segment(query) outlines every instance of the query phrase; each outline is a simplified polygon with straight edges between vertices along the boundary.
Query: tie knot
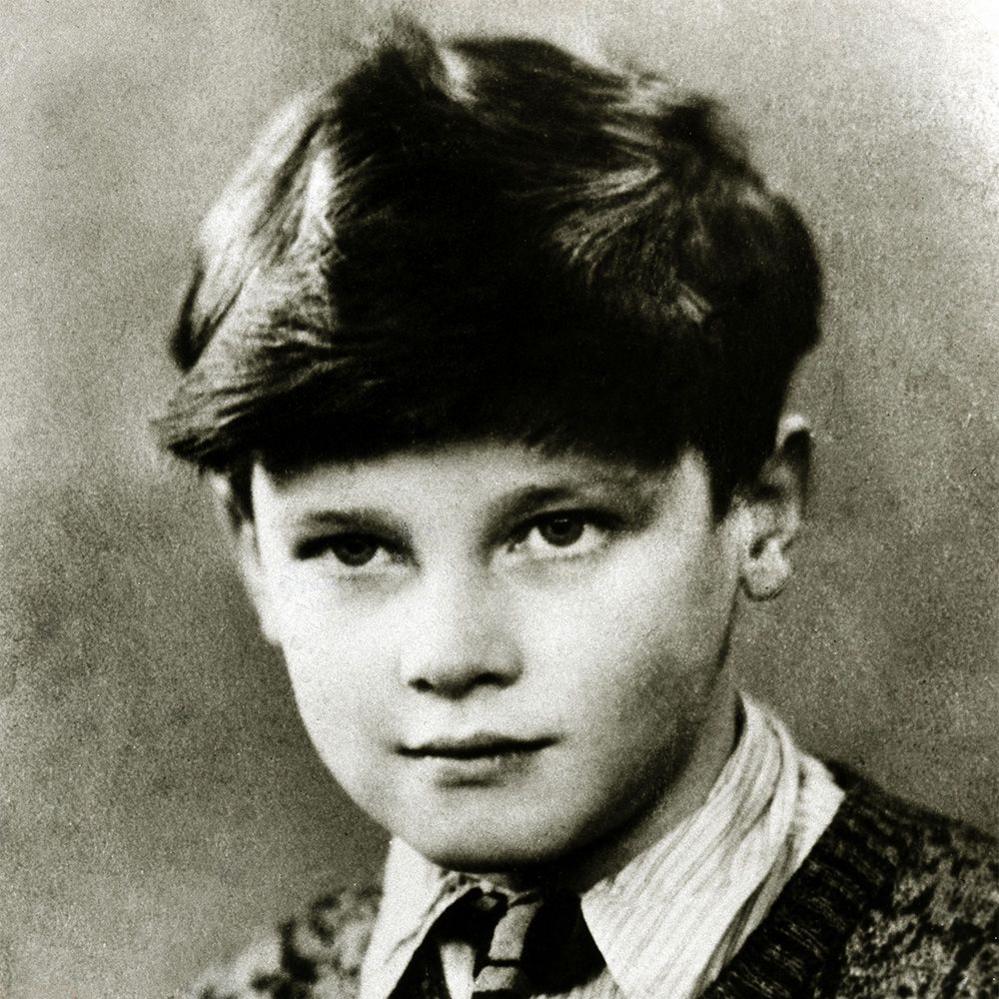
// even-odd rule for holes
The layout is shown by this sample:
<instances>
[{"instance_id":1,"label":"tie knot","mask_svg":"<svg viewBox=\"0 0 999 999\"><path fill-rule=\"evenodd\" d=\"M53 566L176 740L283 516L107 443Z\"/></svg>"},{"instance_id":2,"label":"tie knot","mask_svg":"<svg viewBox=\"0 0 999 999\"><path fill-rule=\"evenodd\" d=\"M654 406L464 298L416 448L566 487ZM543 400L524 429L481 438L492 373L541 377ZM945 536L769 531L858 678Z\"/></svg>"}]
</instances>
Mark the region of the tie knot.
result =
<instances>
[{"instance_id":1,"label":"tie knot","mask_svg":"<svg viewBox=\"0 0 999 999\"><path fill-rule=\"evenodd\" d=\"M486 945L478 948L472 999L509 999L567 991L575 984L588 980L603 966L603 960L585 925L578 896L564 891L545 892L533 891L513 893L490 889L479 894L473 902L480 912L487 912L493 925Z\"/></svg>"}]
</instances>

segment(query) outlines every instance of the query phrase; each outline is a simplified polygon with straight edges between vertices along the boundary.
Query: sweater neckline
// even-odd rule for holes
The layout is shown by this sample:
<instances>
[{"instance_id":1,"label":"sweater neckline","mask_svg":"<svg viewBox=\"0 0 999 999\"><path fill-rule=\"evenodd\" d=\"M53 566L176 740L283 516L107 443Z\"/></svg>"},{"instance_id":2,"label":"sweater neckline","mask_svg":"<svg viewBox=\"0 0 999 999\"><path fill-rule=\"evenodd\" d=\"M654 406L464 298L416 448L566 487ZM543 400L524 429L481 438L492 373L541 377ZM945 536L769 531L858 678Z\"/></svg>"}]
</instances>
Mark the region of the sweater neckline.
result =
<instances>
[{"instance_id":1,"label":"sweater neckline","mask_svg":"<svg viewBox=\"0 0 999 999\"><path fill-rule=\"evenodd\" d=\"M838 784L845 790L845 797L836 815L777 899L767 916L704 995L704 999L799 999L812 993L818 972L842 952L850 935L876 899L887 898L894 884L903 849L897 804L892 798L845 766L830 764Z\"/></svg>"}]
</instances>

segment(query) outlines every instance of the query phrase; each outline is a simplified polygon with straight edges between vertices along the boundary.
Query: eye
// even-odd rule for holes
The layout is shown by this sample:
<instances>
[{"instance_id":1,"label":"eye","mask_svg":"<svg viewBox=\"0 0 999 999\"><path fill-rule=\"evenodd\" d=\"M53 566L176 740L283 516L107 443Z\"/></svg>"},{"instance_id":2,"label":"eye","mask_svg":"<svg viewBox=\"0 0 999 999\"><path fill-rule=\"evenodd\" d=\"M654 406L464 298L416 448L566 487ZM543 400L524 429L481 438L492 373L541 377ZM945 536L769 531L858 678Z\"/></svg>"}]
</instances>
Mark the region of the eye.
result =
<instances>
[{"instance_id":1,"label":"eye","mask_svg":"<svg viewBox=\"0 0 999 999\"><path fill-rule=\"evenodd\" d=\"M362 533L341 533L308 540L300 545L295 552L297 558L301 560L317 559L330 556L340 565L348 569L375 568L390 564L397 561L397 554L391 551L386 543L373 535Z\"/></svg>"},{"instance_id":2,"label":"eye","mask_svg":"<svg viewBox=\"0 0 999 999\"><path fill-rule=\"evenodd\" d=\"M372 561L376 556L381 548L380 544L370 536L345 534L330 539L328 543L328 550L343 564L350 567L361 567Z\"/></svg>"},{"instance_id":3,"label":"eye","mask_svg":"<svg viewBox=\"0 0 999 999\"><path fill-rule=\"evenodd\" d=\"M578 542L584 533L587 524L581 515L574 514L559 514L547 518L537 523L536 528L539 534L548 544L558 547L568 547Z\"/></svg>"},{"instance_id":4,"label":"eye","mask_svg":"<svg viewBox=\"0 0 999 999\"><path fill-rule=\"evenodd\" d=\"M512 538L509 551L530 558L565 558L585 555L603 546L607 541L612 529L606 518L593 512L581 511L560 511L536 517L518 530Z\"/></svg>"}]
</instances>

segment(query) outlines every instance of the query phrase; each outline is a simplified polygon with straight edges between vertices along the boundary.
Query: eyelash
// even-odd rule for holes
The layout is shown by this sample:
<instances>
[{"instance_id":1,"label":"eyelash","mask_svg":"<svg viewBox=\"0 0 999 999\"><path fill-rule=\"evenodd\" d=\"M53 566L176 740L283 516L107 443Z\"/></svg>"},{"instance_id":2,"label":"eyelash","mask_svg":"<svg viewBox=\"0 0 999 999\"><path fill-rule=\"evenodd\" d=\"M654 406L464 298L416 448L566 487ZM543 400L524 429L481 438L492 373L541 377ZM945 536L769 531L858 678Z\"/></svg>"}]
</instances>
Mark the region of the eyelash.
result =
<instances>
[{"instance_id":1,"label":"eyelash","mask_svg":"<svg viewBox=\"0 0 999 999\"><path fill-rule=\"evenodd\" d=\"M571 551L585 534L586 530L591 527L606 533L621 525L618 520L605 512L592 510L566 510L547 513L533 518L513 532L508 550L513 551L517 546L525 544L533 531L537 530L544 540L547 546L553 550L565 550L569 558ZM579 531L563 545L544 536L544 529L552 527L560 521L568 523Z\"/></svg>"},{"instance_id":2,"label":"eyelash","mask_svg":"<svg viewBox=\"0 0 999 999\"><path fill-rule=\"evenodd\" d=\"M322 536L307 540L296 546L294 553L296 560L307 561L320 558L326 555L331 555L346 568L363 568L369 560L354 564L337 554L336 548L355 542L367 543L376 551L383 550L396 560L403 561L403 553L400 549L375 535L362 532L342 532L335 534Z\"/></svg>"},{"instance_id":3,"label":"eyelash","mask_svg":"<svg viewBox=\"0 0 999 999\"><path fill-rule=\"evenodd\" d=\"M504 547L508 553L517 553L528 542L533 531L537 530L544 540L547 550L552 552L563 551L567 554L555 558L568 558L576 556L572 550L585 535L587 528L593 528L605 534L621 530L621 519L603 511L589 509L554 510L537 516L520 525L510 533ZM346 531L307 540L296 547L294 553L296 559L303 561L319 558L329 554L345 569L364 569L381 550L395 563L403 563L406 557L404 548L374 534ZM544 537L543 529L552 527L560 521L568 523L579 530L563 544ZM344 556L343 546L358 542L370 546L374 554L363 561L352 561Z\"/></svg>"}]
</instances>

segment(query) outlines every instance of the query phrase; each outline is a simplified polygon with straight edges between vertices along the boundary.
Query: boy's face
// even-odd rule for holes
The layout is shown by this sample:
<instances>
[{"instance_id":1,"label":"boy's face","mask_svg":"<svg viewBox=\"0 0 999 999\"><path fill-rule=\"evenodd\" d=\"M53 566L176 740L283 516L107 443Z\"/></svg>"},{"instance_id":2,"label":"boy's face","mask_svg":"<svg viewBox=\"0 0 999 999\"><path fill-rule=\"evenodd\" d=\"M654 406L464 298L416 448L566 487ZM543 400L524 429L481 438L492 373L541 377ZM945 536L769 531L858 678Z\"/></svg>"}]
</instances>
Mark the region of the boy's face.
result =
<instances>
[{"instance_id":1,"label":"boy's face","mask_svg":"<svg viewBox=\"0 0 999 999\"><path fill-rule=\"evenodd\" d=\"M730 682L722 661L738 584L743 534L736 513L716 524L711 515L707 471L696 453L686 451L671 471L654 474L574 456L549 457L517 445L477 442L359 462L322 464L279 480L257 466L252 481L253 522L243 524L244 558L266 635L283 650L300 712L324 763L359 805L392 833L444 867L493 871L548 861L631 835L671 802L706 790L717 771L703 762L727 754L732 741Z\"/></svg>"}]
</instances>

